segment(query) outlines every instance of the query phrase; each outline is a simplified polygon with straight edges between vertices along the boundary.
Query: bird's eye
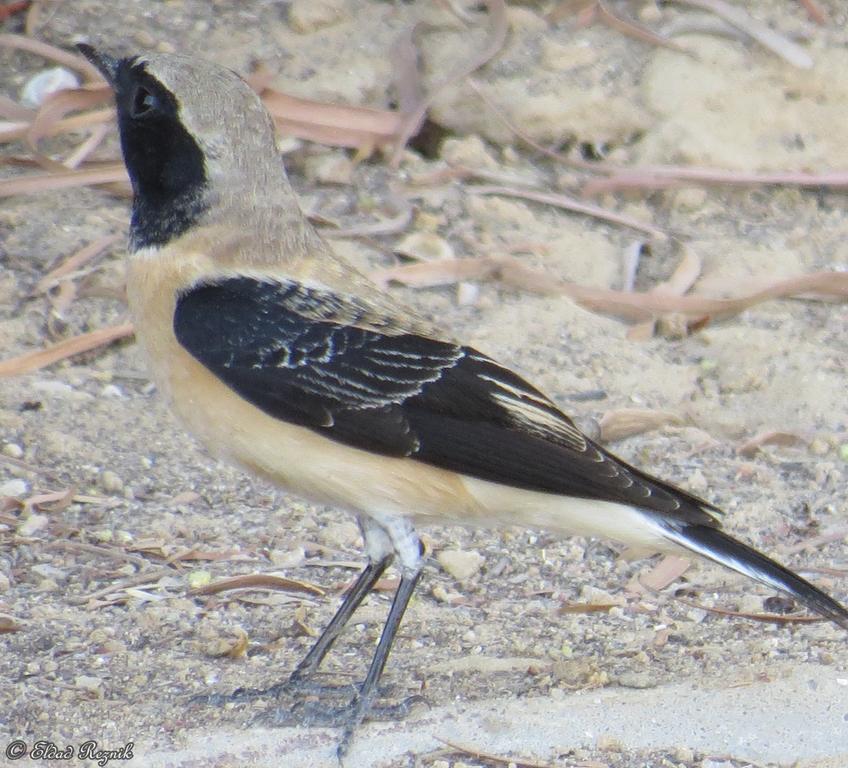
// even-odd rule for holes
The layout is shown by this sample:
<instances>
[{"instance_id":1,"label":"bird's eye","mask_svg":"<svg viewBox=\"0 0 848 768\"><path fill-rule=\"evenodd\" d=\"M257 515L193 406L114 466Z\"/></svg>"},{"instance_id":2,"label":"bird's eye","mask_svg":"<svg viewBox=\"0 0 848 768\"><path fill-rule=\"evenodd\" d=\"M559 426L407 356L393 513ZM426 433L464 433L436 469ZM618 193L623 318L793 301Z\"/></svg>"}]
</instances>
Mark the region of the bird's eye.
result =
<instances>
[{"instance_id":1,"label":"bird's eye","mask_svg":"<svg viewBox=\"0 0 848 768\"><path fill-rule=\"evenodd\" d=\"M142 86L138 86L133 93L131 108L131 116L134 118L142 118L147 116L158 109L159 102L156 96L149 90Z\"/></svg>"}]
</instances>

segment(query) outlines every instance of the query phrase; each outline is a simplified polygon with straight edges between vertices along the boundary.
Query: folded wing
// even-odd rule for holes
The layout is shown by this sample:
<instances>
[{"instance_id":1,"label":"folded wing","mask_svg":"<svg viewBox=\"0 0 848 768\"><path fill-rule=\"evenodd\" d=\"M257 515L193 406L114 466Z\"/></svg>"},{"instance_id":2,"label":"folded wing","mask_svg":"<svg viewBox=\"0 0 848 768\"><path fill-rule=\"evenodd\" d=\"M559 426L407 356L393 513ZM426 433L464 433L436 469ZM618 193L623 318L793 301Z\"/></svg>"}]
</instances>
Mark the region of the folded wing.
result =
<instances>
[{"instance_id":1,"label":"folded wing","mask_svg":"<svg viewBox=\"0 0 848 768\"><path fill-rule=\"evenodd\" d=\"M174 332L185 349L234 391L272 417L305 426L329 438L357 448L397 457L406 457L479 478L537 491L631 504L680 522L713 525L712 506L680 489L650 477L615 458L590 440L545 396L513 372L471 348L403 331L391 317L382 317L355 300L295 283L236 277L197 285L179 298L174 320Z\"/></svg>"}]
</instances>

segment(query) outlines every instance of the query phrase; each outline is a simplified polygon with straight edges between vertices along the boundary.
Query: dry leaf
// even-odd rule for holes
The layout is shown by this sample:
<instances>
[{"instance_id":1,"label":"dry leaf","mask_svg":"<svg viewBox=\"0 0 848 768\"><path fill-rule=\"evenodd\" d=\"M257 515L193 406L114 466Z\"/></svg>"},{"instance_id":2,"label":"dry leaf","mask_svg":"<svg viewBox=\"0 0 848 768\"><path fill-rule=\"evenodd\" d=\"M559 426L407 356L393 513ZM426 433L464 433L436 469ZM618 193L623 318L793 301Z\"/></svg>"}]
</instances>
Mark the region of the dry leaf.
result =
<instances>
[{"instance_id":1,"label":"dry leaf","mask_svg":"<svg viewBox=\"0 0 848 768\"><path fill-rule=\"evenodd\" d=\"M776 281L765 288L744 296L725 299L716 299L699 296L678 296L662 293L641 293L589 287L555 279L544 272L528 267L518 259L511 257L479 257L400 266L378 270L371 273L372 279L380 285L395 282L412 287L428 287L449 285L466 280L499 280L509 286L546 295L561 295L569 297L589 310L634 321L642 321L674 312L700 319L708 315L711 319L731 317L761 302L777 298L812 295L844 299L848 298L848 273L829 271L817 272Z\"/></svg>"},{"instance_id":2,"label":"dry leaf","mask_svg":"<svg viewBox=\"0 0 848 768\"><path fill-rule=\"evenodd\" d=\"M123 182L127 185L126 190L129 195L128 177L125 167L122 163L111 163L101 164L95 167L86 167L79 169L50 172L42 174L9 178L0 180L0 198L18 195L35 194L43 192L82 186L110 184L117 182Z\"/></svg>"},{"instance_id":3,"label":"dry leaf","mask_svg":"<svg viewBox=\"0 0 848 768\"><path fill-rule=\"evenodd\" d=\"M684 422L677 414L667 411L647 409L626 408L607 411L600 420L600 442L612 442L657 429L670 424L679 425Z\"/></svg>"},{"instance_id":4,"label":"dry leaf","mask_svg":"<svg viewBox=\"0 0 848 768\"><path fill-rule=\"evenodd\" d=\"M22 631L23 627L15 621L12 617L5 615L0 615L0 634L10 633Z\"/></svg>"},{"instance_id":5,"label":"dry leaf","mask_svg":"<svg viewBox=\"0 0 848 768\"><path fill-rule=\"evenodd\" d=\"M679 597L675 599L684 604L694 608L718 615L751 619L760 622L780 624L803 623L815 623L827 621L829 620L819 616L797 615L774 614L770 613L756 614L712 607L700 604Z\"/></svg>"},{"instance_id":6,"label":"dry leaf","mask_svg":"<svg viewBox=\"0 0 848 768\"><path fill-rule=\"evenodd\" d=\"M555 206L570 211L587 215L615 224L631 228L649 235L660 240L666 240L667 236L662 230L628 217L565 195L499 186L487 186L482 185L467 188L467 192L472 194L495 195L500 195L519 198Z\"/></svg>"},{"instance_id":7,"label":"dry leaf","mask_svg":"<svg viewBox=\"0 0 848 768\"><path fill-rule=\"evenodd\" d=\"M135 332L131 323L125 323L115 326L111 326L64 340L50 347L0 362L0 378L14 376L34 371L65 359L109 344L132 335Z\"/></svg>"},{"instance_id":8,"label":"dry leaf","mask_svg":"<svg viewBox=\"0 0 848 768\"><path fill-rule=\"evenodd\" d=\"M396 112L363 107L327 104L286 94L266 87L261 92L262 99L271 114L280 133L328 145L352 148L378 148L388 146L394 142L401 126L401 115Z\"/></svg>"},{"instance_id":9,"label":"dry leaf","mask_svg":"<svg viewBox=\"0 0 848 768\"><path fill-rule=\"evenodd\" d=\"M808 439L796 433L781 431L764 431L745 441L737 447L737 453L746 457L752 457L759 451L762 446L768 445L789 446L804 445L808 443Z\"/></svg>"},{"instance_id":10,"label":"dry leaf","mask_svg":"<svg viewBox=\"0 0 848 768\"><path fill-rule=\"evenodd\" d=\"M188 595L206 595L215 594L236 589L262 589L300 591L320 596L324 595L325 591L317 585L307 582L288 578L272 574L258 574L249 574L222 579L206 586L188 591Z\"/></svg>"},{"instance_id":11,"label":"dry leaf","mask_svg":"<svg viewBox=\"0 0 848 768\"><path fill-rule=\"evenodd\" d=\"M609 612L612 608L617 607L616 604L573 603L563 603L558 609L558 613L562 615L569 614L583 614L605 612Z\"/></svg>"},{"instance_id":12,"label":"dry leaf","mask_svg":"<svg viewBox=\"0 0 848 768\"><path fill-rule=\"evenodd\" d=\"M666 555L646 573L639 576L636 581L638 585L656 593L666 588L686 572L691 566L691 560L674 555Z\"/></svg>"},{"instance_id":13,"label":"dry leaf","mask_svg":"<svg viewBox=\"0 0 848 768\"><path fill-rule=\"evenodd\" d=\"M123 239L123 235L107 235L96 240L83 247L66 259L40 279L30 295L34 296L49 290L61 280L104 253L110 246Z\"/></svg>"}]
</instances>

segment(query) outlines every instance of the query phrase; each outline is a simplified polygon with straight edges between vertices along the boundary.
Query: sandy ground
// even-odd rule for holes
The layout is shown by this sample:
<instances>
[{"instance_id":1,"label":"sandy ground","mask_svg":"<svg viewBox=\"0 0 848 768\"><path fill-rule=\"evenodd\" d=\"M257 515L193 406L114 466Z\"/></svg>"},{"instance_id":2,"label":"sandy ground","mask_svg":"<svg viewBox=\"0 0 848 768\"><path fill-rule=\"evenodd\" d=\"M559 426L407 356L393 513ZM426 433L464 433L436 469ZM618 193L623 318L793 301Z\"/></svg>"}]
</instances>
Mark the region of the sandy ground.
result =
<instances>
[{"instance_id":1,"label":"sandy ground","mask_svg":"<svg viewBox=\"0 0 848 768\"><path fill-rule=\"evenodd\" d=\"M307 506L210 459L186 436L149 385L136 346L128 344L0 384L0 486L21 497L74 487L81 499L58 511L4 508L0 520L0 612L22 628L0 636L0 744L45 739L64 747L95 738L104 750L133 742L138 766L333 765L334 730L248 726L255 710L190 705L192 694L274 683L286 675L333 612L338 596L361 564L358 533L345 513ZM491 761L451 752L439 738L498 755L568 765L636 767L848 766L848 659L844 634L824 623L777 625L719 616L681 601L755 613L781 606L774 595L716 567L699 565L657 595L633 587L653 562L628 559L607 542L561 541L539 531L426 530L435 555L456 550L478 570L461 580L433 560L404 623L384 680L391 700L419 692L428 701L400 723L364 725L346 765L407 766L492 765ZM682 423L616 443L621 456L691 489L728 510L727 527L846 599L847 306L805 301L772 301L686 337L629 341L626 325L559 299L512 291L486 283L464 291L392 289L471 343L521 370L587 426L616 408L641 407L672 411ZM756 12L785 32L802 38L816 65L799 71L762 49L722 36L689 35L676 38L695 56L650 47L601 27L548 27L536 2L510 7L510 37L500 57L476 77L482 92L533 139L579 151L603 148L614 162L706 164L741 170L830 170L848 167L848 37L844 5L823 0L832 17L828 27L812 27L799 4L762 0ZM571 190L575 173L522 148L467 85L443 94L432 113L448 136L430 159L409 151L397 173L376 158L351 170L348 152L288 141L287 162L306 209L347 226L395 215L400 200L413 203L417 213L406 231L371 242L335 240L336 247L365 269L395 264L392 250L411 232L439 238L458 256L511 252L553 275L589 285L621 287L624 255L638 235L545 206L472 194L470 181L414 183L451 162L531 181L550 191ZM435 83L485 41L482 12L468 31L441 4L358 1L100 3L77 0L50 5L38 35L61 46L83 38L135 48L197 52L245 72L257 58L279 73L275 86L313 98L383 107L391 103L392 43L415 22L427 86ZM670 232L704 261L696 293L719 296L783 276L848 266L844 194L759 187L745 191L688 189L601 199L602 203ZM52 264L99 236L126 231L127 203L102 191L91 189L5 200L0 210L0 344L4 357L123 319L121 247L79 282L79 297L62 317L51 316L47 299L26 297ZM392 593L372 595L325 664L328 681L354 682L362 676ZM204 573L212 577L270 571L322 586L327 595L258 591L191 597L186 591ZM44 64L38 57L0 50L0 92L12 97ZM635 286L644 291L673 272L681 249L659 242L642 260ZM799 433L806 441L741 456L739 443L769 429ZM620 6L656 27L681 13L639 2ZM561 609L571 603L614 604L609 612L574 614ZM225 653L246 636L248 653L235 659Z\"/></svg>"}]
</instances>

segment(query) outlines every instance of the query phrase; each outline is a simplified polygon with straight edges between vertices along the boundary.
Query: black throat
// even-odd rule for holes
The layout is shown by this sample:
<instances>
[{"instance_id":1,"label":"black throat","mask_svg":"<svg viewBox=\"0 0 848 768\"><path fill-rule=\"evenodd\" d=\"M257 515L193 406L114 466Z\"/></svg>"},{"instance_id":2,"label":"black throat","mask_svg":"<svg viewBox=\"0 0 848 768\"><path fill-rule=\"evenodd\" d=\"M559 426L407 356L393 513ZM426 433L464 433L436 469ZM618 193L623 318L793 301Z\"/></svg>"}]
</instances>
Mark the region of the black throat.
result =
<instances>
[{"instance_id":1,"label":"black throat","mask_svg":"<svg viewBox=\"0 0 848 768\"><path fill-rule=\"evenodd\" d=\"M177 103L170 92L138 66L126 66L119 72L115 89L119 128L124 159L132 184L134 196L130 226L130 249L134 251L144 247L165 245L185 232L201 217L208 207L206 191L208 184L204 155L197 142L181 122ZM140 119L133 113L140 86L155 96L157 108Z\"/></svg>"}]
</instances>

